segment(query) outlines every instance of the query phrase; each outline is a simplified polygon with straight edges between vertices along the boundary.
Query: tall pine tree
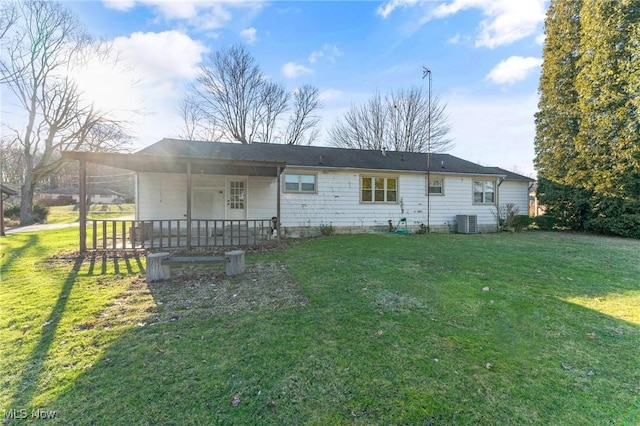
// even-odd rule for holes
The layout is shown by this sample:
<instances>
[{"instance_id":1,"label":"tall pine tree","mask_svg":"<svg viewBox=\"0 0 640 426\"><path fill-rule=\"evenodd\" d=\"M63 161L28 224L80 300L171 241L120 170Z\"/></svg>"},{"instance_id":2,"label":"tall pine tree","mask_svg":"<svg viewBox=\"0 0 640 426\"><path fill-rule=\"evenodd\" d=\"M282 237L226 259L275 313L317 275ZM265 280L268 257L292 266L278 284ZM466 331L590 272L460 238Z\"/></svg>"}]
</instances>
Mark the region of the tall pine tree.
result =
<instances>
[{"instance_id":1,"label":"tall pine tree","mask_svg":"<svg viewBox=\"0 0 640 426\"><path fill-rule=\"evenodd\" d=\"M640 6L636 0L587 0L583 3L581 14L580 57L578 62L579 72L576 82L579 111L582 118L576 144L578 168L571 176L571 183L594 190L598 198L640 198L637 186L640 161L640 131L636 106L633 101L635 96L630 81L640 71L638 58L633 56L632 47L638 42L633 37L634 23L638 22L638 10Z\"/></svg>"},{"instance_id":2,"label":"tall pine tree","mask_svg":"<svg viewBox=\"0 0 640 426\"><path fill-rule=\"evenodd\" d=\"M541 78L539 111L536 115L536 166L538 170L540 199L548 208L549 213L559 219L559 224L577 230L585 230L640 238L640 121L638 115L640 104L640 3L636 0L551 0L546 21L546 38Z\"/></svg>"},{"instance_id":3,"label":"tall pine tree","mask_svg":"<svg viewBox=\"0 0 640 426\"><path fill-rule=\"evenodd\" d=\"M580 116L578 106L578 94L576 88L580 40L580 10L582 6L582 0L552 0L546 16L545 27L546 39L543 52L543 62L539 90L540 98L535 119L536 130L535 145L535 163L538 173L538 194L542 203L546 205L549 214L556 216L562 226L581 227L587 194L577 193L570 185L569 178L576 166L576 140L580 127Z\"/></svg>"}]
</instances>

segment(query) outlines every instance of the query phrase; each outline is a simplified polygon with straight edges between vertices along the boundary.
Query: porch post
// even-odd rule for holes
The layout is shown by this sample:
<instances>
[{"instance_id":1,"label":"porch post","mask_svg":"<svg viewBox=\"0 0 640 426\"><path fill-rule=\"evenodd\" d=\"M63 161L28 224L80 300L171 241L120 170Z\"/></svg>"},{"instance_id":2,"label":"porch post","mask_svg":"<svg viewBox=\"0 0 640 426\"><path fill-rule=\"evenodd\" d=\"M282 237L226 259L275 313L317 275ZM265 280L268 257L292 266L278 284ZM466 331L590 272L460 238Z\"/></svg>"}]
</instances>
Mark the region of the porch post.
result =
<instances>
[{"instance_id":1,"label":"porch post","mask_svg":"<svg viewBox=\"0 0 640 426\"><path fill-rule=\"evenodd\" d=\"M187 207L186 211L187 223L186 230L187 228L187 248L191 250L192 243L191 232L192 222L191 224L192 214L192 177L191 162L187 162L187 200L186 198Z\"/></svg>"},{"instance_id":2,"label":"porch post","mask_svg":"<svg viewBox=\"0 0 640 426\"><path fill-rule=\"evenodd\" d=\"M277 232L277 239L280 240L281 238L281 234L280 230L281 226L281 167L277 167L277 213L276 211L277 218L276 228Z\"/></svg>"},{"instance_id":3,"label":"porch post","mask_svg":"<svg viewBox=\"0 0 640 426\"><path fill-rule=\"evenodd\" d=\"M80 243L79 247L81 253L86 253L87 250L86 245L86 227L87 207L86 200L87 196L86 185L86 161L84 156L82 156L79 161L79 233Z\"/></svg>"},{"instance_id":4,"label":"porch post","mask_svg":"<svg viewBox=\"0 0 640 426\"><path fill-rule=\"evenodd\" d=\"M4 195L5 195L1 190L0 192L0 236L6 236L5 234L4 219ZM9 196L8 194L7 197Z\"/></svg>"}]
</instances>

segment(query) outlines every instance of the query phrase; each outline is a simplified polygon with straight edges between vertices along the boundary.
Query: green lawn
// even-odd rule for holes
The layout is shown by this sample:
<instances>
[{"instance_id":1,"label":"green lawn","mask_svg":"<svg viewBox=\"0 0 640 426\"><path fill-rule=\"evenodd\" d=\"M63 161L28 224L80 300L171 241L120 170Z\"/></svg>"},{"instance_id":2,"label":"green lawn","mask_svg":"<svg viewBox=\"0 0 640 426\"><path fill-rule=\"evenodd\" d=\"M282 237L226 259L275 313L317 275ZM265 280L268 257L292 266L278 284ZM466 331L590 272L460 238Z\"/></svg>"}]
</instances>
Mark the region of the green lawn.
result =
<instances>
[{"instance_id":1,"label":"green lawn","mask_svg":"<svg viewBox=\"0 0 640 426\"><path fill-rule=\"evenodd\" d=\"M133 204L91 204L88 206L87 219L114 219L124 217L129 217L133 218L135 212L135 208ZM52 224L72 223L79 221L79 207L76 205L69 205L67 206L55 206L49 207L49 214L47 218L47 223Z\"/></svg>"},{"instance_id":2,"label":"green lawn","mask_svg":"<svg viewBox=\"0 0 640 426\"><path fill-rule=\"evenodd\" d=\"M275 282L254 274L219 287L219 271L190 271L165 284L147 285L143 278L144 257L100 256L77 260L67 253L76 248L76 229L12 235L1 240L0 333L0 410L31 416L33 409L56 411L51 424L290 424L567 425L640 424L640 241L567 234L537 232L485 235L374 235L340 236L288 243L288 249L248 254L249 270L269 267L280 274ZM259 299L257 289L271 292L272 299Z\"/></svg>"}]
</instances>

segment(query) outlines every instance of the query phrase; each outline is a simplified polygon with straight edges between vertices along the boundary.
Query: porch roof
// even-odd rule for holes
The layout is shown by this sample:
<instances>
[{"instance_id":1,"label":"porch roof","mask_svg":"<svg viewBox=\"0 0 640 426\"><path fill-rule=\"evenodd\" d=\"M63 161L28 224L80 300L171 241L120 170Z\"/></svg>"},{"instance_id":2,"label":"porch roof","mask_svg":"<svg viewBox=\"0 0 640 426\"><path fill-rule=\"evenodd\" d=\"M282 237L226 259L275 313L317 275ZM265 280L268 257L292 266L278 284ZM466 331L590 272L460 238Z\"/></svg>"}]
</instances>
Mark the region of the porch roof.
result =
<instances>
[{"instance_id":1,"label":"porch roof","mask_svg":"<svg viewBox=\"0 0 640 426\"><path fill-rule=\"evenodd\" d=\"M16 195L19 193L13 189L9 187L4 185L5 184L0 184L0 193L5 194L12 195Z\"/></svg>"},{"instance_id":2,"label":"porch roof","mask_svg":"<svg viewBox=\"0 0 640 426\"><path fill-rule=\"evenodd\" d=\"M83 159L89 163L99 164L139 172L176 173L186 173L188 164L191 164L191 173L196 174L222 175L259 176L278 176L278 168L282 169L286 168L286 162L278 161L267 161L255 159L251 160L244 160L191 156L185 156L149 154L143 152L133 153L110 153L66 151L62 153L64 158L79 160Z\"/></svg>"}]
</instances>

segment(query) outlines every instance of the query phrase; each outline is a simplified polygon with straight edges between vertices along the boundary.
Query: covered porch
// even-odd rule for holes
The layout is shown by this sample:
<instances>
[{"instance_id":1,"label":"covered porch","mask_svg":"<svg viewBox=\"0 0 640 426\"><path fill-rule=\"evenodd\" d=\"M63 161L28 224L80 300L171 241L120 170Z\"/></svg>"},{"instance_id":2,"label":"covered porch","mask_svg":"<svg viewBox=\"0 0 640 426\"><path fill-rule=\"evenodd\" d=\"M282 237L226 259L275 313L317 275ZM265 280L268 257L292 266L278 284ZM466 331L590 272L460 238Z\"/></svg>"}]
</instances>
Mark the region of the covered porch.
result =
<instances>
[{"instance_id":1,"label":"covered porch","mask_svg":"<svg viewBox=\"0 0 640 426\"><path fill-rule=\"evenodd\" d=\"M79 251L100 250L176 249L252 246L266 244L279 238L280 220L281 175L287 163L253 160L218 159L214 158L154 155L145 154L101 153L69 151L63 153L63 157L79 161ZM167 213L160 219L146 212L141 215L139 186L136 182L136 215L134 220L87 220L87 166L89 162L134 171L140 174L166 176L172 181L181 180L180 184L186 189L179 199L170 201L167 205ZM275 199L270 204L275 204L275 215L247 218L247 212L238 208L247 209L244 198L246 193L240 183L252 178L274 179L276 183ZM193 185L195 175L199 180L207 176L227 179L229 192L225 193L227 213L213 212L214 217L205 217L197 211L202 202L200 189ZM177 214L177 210L185 213Z\"/></svg>"}]
</instances>

